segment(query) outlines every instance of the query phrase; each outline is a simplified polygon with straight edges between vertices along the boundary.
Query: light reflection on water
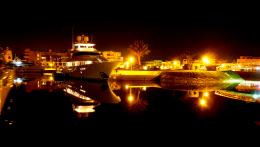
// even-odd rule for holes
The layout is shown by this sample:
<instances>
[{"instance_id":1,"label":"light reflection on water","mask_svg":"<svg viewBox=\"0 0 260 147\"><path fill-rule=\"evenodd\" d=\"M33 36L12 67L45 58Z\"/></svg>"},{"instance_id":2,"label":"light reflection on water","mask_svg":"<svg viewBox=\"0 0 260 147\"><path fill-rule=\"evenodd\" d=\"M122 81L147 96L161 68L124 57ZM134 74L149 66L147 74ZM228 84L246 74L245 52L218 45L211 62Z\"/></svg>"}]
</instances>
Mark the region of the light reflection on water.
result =
<instances>
[{"instance_id":1,"label":"light reflection on water","mask_svg":"<svg viewBox=\"0 0 260 147\"><path fill-rule=\"evenodd\" d=\"M242 82L232 88L220 90L216 90L215 93L217 95L225 97L239 100L247 102L258 102L259 104L260 100L259 81L246 81Z\"/></svg>"},{"instance_id":2,"label":"light reflection on water","mask_svg":"<svg viewBox=\"0 0 260 147\"><path fill-rule=\"evenodd\" d=\"M78 119L87 118L92 116L105 105L112 106L122 106L123 110L128 112L141 113L154 106L161 105L157 103L158 99L163 99L167 101L172 98L177 99L183 99L186 101L194 101L193 105L201 110L210 111L214 106L216 99L212 98L217 95L225 98L248 102L258 102L259 82L246 81L242 83L234 85L226 84L202 85L188 85L179 83L177 84L169 84L165 85L157 82L149 81L116 81L112 80L106 81L83 81L79 80L57 81L56 82L52 74L44 75L19 77L23 82L15 80L14 75L10 74L9 77L12 77L12 82L6 85L9 85L9 90L3 88L6 86L1 86L1 91L1 109L4 108L5 99L13 84L18 88L24 86L24 92L27 93L46 91L52 93L58 90L62 91L64 95L60 97L65 99L69 98L71 105L71 109ZM170 106L170 103L166 105ZM6 108L10 108L6 106Z\"/></svg>"},{"instance_id":3,"label":"light reflection on water","mask_svg":"<svg viewBox=\"0 0 260 147\"><path fill-rule=\"evenodd\" d=\"M1 76L0 74L0 115L1 113L1 112L5 103L7 97L9 93L9 92L13 86L14 76L15 72L14 74L14 71L10 70L6 70Z\"/></svg>"}]
</instances>

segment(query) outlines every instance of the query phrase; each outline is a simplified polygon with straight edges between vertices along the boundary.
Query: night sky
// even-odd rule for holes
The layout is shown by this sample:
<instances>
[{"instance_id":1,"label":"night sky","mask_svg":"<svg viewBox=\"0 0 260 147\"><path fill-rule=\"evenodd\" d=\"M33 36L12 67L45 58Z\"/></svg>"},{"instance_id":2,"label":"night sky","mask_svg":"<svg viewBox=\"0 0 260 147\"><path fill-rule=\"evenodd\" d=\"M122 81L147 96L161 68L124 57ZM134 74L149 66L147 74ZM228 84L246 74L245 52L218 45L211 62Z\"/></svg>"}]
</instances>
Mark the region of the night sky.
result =
<instances>
[{"instance_id":1,"label":"night sky","mask_svg":"<svg viewBox=\"0 0 260 147\"><path fill-rule=\"evenodd\" d=\"M60 51L65 51L71 47L71 34L73 26L75 35L86 34L92 37L93 42L97 44L96 48L101 51L106 50L111 50L122 51L125 56L127 52L127 48L134 40L139 39L143 40L149 44L151 52L145 59L170 59L186 51L196 54L213 53L218 57L223 58L235 58L241 55L247 55L260 56L259 47L260 49L260 15L255 9L240 7L234 10L227 6L225 9L218 7L196 7L188 6L179 7L176 5L155 5L150 6L145 4L135 5L122 4L118 6L92 4L86 5L71 5L68 3L61 7L57 4L50 5L48 4L40 4L36 7L26 6L21 7L17 6L7 9L1 10L0 37L0 46L4 47L8 46L12 48L18 55L22 53L25 48L29 48L37 50L46 50L50 49Z\"/></svg>"}]
</instances>

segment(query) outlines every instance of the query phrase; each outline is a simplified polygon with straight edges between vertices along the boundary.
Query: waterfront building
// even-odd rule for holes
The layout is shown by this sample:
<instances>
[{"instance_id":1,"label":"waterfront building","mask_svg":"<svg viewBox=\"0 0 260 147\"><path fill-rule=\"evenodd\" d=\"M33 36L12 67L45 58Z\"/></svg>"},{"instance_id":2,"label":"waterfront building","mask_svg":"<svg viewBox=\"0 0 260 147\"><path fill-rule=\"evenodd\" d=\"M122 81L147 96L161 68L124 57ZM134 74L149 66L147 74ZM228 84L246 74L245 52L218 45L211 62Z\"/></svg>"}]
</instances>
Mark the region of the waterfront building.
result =
<instances>
[{"instance_id":1,"label":"waterfront building","mask_svg":"<svg viewBox=\"0 0 260 147\"><path fill-rule=\"evenodd\" d=\"M7 63L12 61L13 60L12 51L9 47L5 47L7 48L3 51L3 57L4 55L3 59L4 57L4 62Z\"/></svg>"},{"instance_id":2,"label":"waterfront building","mask_svg":"<svg viewBox=\"0 0 260 147\"><path fill-rule=\"evenodd\" d=\"M171 61L167 61L163 62L162 63L160 67L161 70L171 70L182 69L182 67L179 60L175 60Z\"/></svg>"},{"instance_id":3,"label":"waterfront building","mask_svg":"<svg viewBox=\"0 0 260 147\"><path fill-rule=\"evenodd\" d=\"M69 54L65 52L54 52L50 49L46 52L33 51L29 49L25 49L24 56L25 61L30 62L32 62L36 64L41 66L47 70L54 70L61 69L66 66L66 61L69 57Z\"/></svg>"},{"instance_id":4,"label":"waterfront building","mask_svg":"<svg viewBox=\"0 0 260 147\"><path fill-rule=\"evenodd\" d=\"M182 69L182 68L181 64L179 60L166 61L158 60L153 60L151 61L145 61L143 65L144 65L144 69L147 70L155 69L160 70L171 70Z\"/></svg>"},{"instance_id":5,"label":"waterfront building","mask_svg":"<svg viewBox=\"0 0 260 147\"><path fill-rule=\"evenodd\" d=\"M146 61L142 64L146 67L147 67L148 71L150 69L160 69L160 68L162 65L163 61L161 60L154 60L150 61Z\"/></svg>"},{"instance_id":6,"label":"waterfront building","mask_svg":"<svg viewBox=\"0 0 260 147\"><path fill-rule=\"evenodd\" d=\"M236 63L224 63L220 64L217 68L217 70L222 71L228 70L237 71L260 71L260 57L246 56L240 56L240 58L238 58Z\"/></svg>"},{"instance_id":7,"label":"waterfront building","mask_svg":"<svg viewBox=\"0 0 260 147\"><path fill-rule=\"evenodd\" d=\"M121 52L109 51L102 51L102 56L108 60L109 61L123 61L123 57L121 56Z\"/></svg>"},{"instance_id":8,"label":"waterfront building","mask_svg":"<svg viewBox=\"0 0 260 147\"><path fill-rule=\"evenodd\" d=\"M220 64L219 66L217 66L216 70L219 71L226 71L230 70L235 71L239 71L241 67L239 64L235 63L224 63Z\"/></svg>"},{"instance_id":9,"label":"waterfront building","mask_svg":"<svg viewBox=\"0 0 260 147\"><path fill-rule=\"evenodd\" d=\"M246 56L241 56L239 57L241 58L237 59L237 63L240 67L240 70L243 71L260 71L260 57Z\"/></svg>"},{"instance_id":10,"label":"waterfront building","mask_svg":"<svg viewBox=\"0 0 260 147\"><path fill-rule=\"evenodd\" d=\"M239 57L241 58L237 59L237 63L241 65L242 67L242 65L249 66L260 66L260 57L246 56L241 56Z\"/></svg>"}]
</instances>

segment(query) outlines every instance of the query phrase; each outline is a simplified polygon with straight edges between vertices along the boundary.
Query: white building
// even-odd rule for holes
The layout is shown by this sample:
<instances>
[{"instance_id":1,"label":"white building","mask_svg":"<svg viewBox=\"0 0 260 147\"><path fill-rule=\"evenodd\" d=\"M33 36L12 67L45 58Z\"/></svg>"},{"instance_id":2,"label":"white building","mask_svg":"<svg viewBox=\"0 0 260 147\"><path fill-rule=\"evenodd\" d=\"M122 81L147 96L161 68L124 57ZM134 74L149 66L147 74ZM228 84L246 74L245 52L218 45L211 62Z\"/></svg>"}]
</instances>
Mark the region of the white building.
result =
<instances>
[{"instance_id":1,"label":"white building","mask_svg":"<svg viewBox=\"0 0 260 147\"><path fill-rule=\"evenodd\" d=\"M237 64L242 68L239 70L246 71L253 71L260 70L260 57L246 56L241 56L239 57L241 58L237 59Z\"/></svg>"}]
</instances>

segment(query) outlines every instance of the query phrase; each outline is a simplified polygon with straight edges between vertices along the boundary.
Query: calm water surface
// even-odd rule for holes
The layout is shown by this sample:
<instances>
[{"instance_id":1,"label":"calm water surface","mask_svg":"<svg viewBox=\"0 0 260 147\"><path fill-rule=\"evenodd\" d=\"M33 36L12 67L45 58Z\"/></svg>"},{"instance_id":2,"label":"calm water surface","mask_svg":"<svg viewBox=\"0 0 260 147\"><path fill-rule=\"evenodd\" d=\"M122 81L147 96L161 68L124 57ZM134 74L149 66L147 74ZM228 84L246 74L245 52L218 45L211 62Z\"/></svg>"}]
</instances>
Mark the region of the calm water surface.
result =
<instances>
[{"instance_id":1,"label":"calm water surface","mask_svg":"<svg viewBox=\"0 0 260 147\"><path fill-rule=\"evenodd\" d=\"M167 84L158 82L128 81L87 81L79 80L59 81L55 80L51 74L43 75L32 74L16 75L11 71L5 74L6 79L2 79L1 89L1 105L0 128L55 128L104 129L133 130L137 129L162 130L167 130L197 128L207 129L210 128L259 128L260 120L260 105L258 102L258 96L260 99L259 87L260 83L250 81L234 84L208 85L192 85L180 83Z\"/></svg>"}]
</instances>

